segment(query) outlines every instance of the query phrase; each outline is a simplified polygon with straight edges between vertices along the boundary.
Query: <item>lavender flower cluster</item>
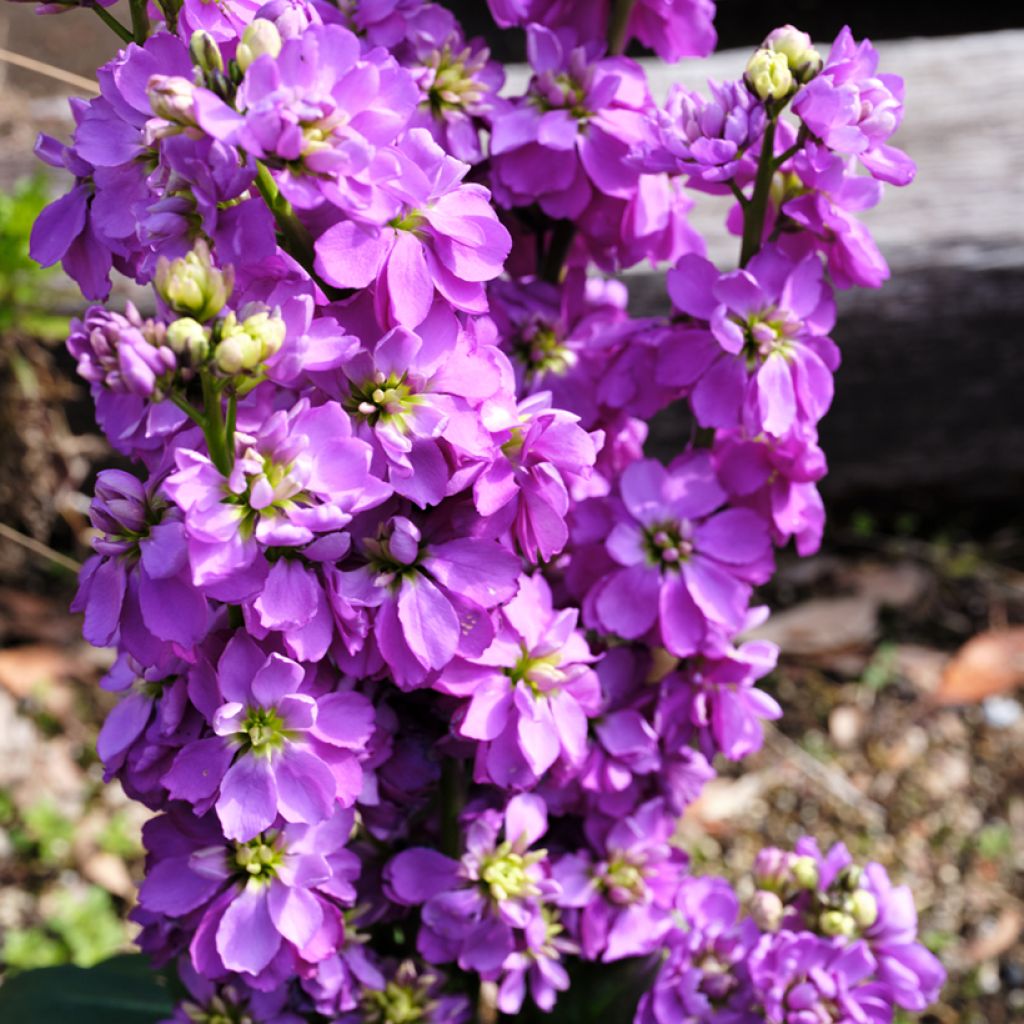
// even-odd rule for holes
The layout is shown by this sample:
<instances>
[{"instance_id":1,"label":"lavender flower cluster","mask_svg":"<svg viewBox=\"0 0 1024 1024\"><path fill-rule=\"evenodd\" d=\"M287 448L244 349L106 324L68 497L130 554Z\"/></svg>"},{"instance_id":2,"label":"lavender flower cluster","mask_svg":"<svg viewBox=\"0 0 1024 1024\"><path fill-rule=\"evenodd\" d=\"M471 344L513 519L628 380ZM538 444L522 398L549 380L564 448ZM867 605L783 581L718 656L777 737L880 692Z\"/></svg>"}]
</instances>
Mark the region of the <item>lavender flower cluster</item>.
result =
<instances>
[{"instance_id":1,"label":"lavender flower cluster","mask_svg":"<svg viewBox=\"0 0 1024 1024\"><path fill-rule=\"evenodd\" d=\"M637 1024L777 1022L880 1024L936 998L944 972L917 940L913 900L875 864L859 871L843 849L763 850L748 910L723 880L694 876L674 828L723 758L738 761L761 746L763 722L782 710L756 683L774 668L776 648L742 636L768 613L754 598L782 544L813 553L823 530L817 425L833 398L835 288L879 285L888 271L856 213L914 175L911 160L887 142L903 115L902 80L877 71L877 52L843 29L826 59L792 26L772 32L738 79L654 102L641 65L621 55L632 37L672 60L714 48L711 0L488 0L499 26L524 26L532 74L523 96L503 94L503 71L445 8L418 0L166 0L155 28L133 3L135 39L98 72L100 96L73 102L73 142L40 138L39 157L72 173L74 186L39 217L32 248L40 263L60 262L90 300L106 300L113 270L155 290L154 314L92 306L68 340L110 442L139 468L100 473L91 512L96 541L76 601L90 642L119 651L105 686L121 695L98 740L107 775L157 814L146 827L147 871L135 912L142 947L158 965L174 961L191 993L175 1022L462 1024L478 997L511 1016L528 1000L551 1011L581 962L648 958L653 982L637 1009ZM743 237L739 269L719 271L686 218L697 193L732 194L731 228ZM628 313L626 286L604 275L642 262L667 263L673 316L641 319ZM685 401L698 428L669 466L643 456L648 419Z\"/></svg>"}]
</instances>

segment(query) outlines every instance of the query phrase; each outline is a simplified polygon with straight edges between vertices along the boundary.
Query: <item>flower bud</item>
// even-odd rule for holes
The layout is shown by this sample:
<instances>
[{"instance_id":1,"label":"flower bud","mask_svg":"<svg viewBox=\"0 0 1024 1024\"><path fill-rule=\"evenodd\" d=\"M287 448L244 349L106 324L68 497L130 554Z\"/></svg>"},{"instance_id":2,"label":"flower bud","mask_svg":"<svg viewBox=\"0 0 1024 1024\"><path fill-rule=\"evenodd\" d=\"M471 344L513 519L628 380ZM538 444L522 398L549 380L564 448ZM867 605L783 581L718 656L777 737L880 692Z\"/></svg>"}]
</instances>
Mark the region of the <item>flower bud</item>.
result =
<instances>
[{"instance_id":1,"label":"flower bud","mask_svg":"<svg viewBox=\"0 0 1024 1024\"><path fill-rule=\"evenodd\" d=\"M194 319L186 317L177 320L168 325L166 332L166 344L178 355L187 353L191 362L198 363L205 359L209 349L209 338L207 330L199 322Z\"/></svg>"},{"instance_id":2,"label":"flower bud","mask_svg":"<svg viewBox=\"0 0 1024 1024\"><path fill-rule=\"evenodd\" d=\"M192 33L189 45L190 56L193 64L205 74L224 72L224 62L218 44L212 35L205 30L199 30Z\"/></svg>"},{"instance_id":3,"label":"flower bud","mask_svg":"<svg viewBox=\"0 0 1024 1024\"><path fill-rule=\"evenodd\" d=\"M749 89L763 101L784 99L791 93L794 83L787 57L770 49L763 48L756 51L746 65L745 80Z\"/></svg>"},{"instance_id":4,"label":"flower bud","mask_svg":"<svg viewBox=\"0 0 1024 1024\"><path fill-rule=\"evenodd\" d=\"M836 877L834 884L840 888L849 892L854 892L859 888L863 874L863 869L859 866L855 864L849 864L840 871Z\"/></svg>"},{"instance_id":5,"label":"flower bud","mask_svg":"<svg viewBox=\"0 0 1024 1024\"><path fill-rule=\"evenodd\" d=\"M778 930L785 912L785 908L779 896L773 892L762 890L756 893L751 900L750 907L751 917L762 931L771 932Z\"/></svg>"},{"instance_id":6,"label":"flower bud","mask_svg":"<svg viewBox=\"0 0 1024 1024\"><path fill-rule=\"evenodd\" d=\"M164 120L184 125L195 125L194 86L190 80L180 76L152 75L147 85L147 95L154 114Z\"/></svg>"},{"instance_id":7,"label":"flower bud","mask_svg":"<svg viewBox=\"0 0 1024 1024\"><path fill-rule=\"evenodd\" d=\"M201 240L195 244L194 249L184 257L170 261L164 256L158 260L155 277L155 286L162 299L178 315L191 317L202 322L213 318L226 304L233 286L233 270L230 266L222 270L213 267L208 246Z\"/></svg>"},{"instance_id":8,"label":"flower bud","mask_svg":"<svg viewBox=\"0 0 1024 1024\"><path fill-rule=\"evenodd\" d=\"M752 871L755 884L761 890L781 891L790 879L790 868L794 858L793 854L775 847L766 847L759 851L755 859Z\"/></svg>"},{"instance_id":9,"label":"flower bud","mask_svg":"<svg viewBox=\"0 0 1024 1024\"><path fill-rule=\"evenodd\" d=\"M256 18L245 29L237 49L235 59L240 70L244 73L253 62L260 57L266 55L277 57L283 47L282 39L277 27L273 22L262 18Z\"/></svg>"},{"instance_id":10,"label":"flower bud","mask_svg":"<svg viewBox=\"0 0 1024 1024\"><path fill-rule=\"evenodd\" d=\"M283 344L286 330L285 323L278 313L259 309L254 312L243 309L241 321L234 313L230 313L222 323L220 336L215 355L215 361L218 368L224 374L231 375L254 370L278 352Z\"/></svg>"},{"instance_id":11,"label":"flower bud","mask_svg":"<svg viewBox=\"0 0 1024 1024\"><path fill-rule=\"evenodd\" d=\"M823 62L820 53L813 47L810 36L791 25L786 25L772 31L763 42L762 47L784 55L790 70L799 83L806 84L822 70Z\"/></svg>"},{"instance_id":12,"label":"flower bud","mask_svg":"<svg viewBox=\"0 0 1024 1024\"><path fill-rule=\"evenodd\" d=\"M817 888L819 881L819 873L817 864L812 857L798 857L791 865L792 877L800 888L812 890Z\"/></svg>"},{"instance_id":13,"label":"flower bud","mask_svg":"<svg viewBox=\"0 0 1024 1024\"><path fill-rule=\"evenodd\" d=\"M831 937L853 937L856 933L856 924L852 916L839 910L826 910L820 916L818 920L819 929L824 936Z\"/></svg>"},{"instance_id":14,"label":"flower bud","mask_svg":"<svg viewBox=\"0 0 1024 1024\"><path fill-rule=\"evenodd\" d=\"M867 890L859 889L850 896L850 913L857 926L862 930L870 928L878 919L878 906L875 897Z\"/></svg>"}]
</instances>

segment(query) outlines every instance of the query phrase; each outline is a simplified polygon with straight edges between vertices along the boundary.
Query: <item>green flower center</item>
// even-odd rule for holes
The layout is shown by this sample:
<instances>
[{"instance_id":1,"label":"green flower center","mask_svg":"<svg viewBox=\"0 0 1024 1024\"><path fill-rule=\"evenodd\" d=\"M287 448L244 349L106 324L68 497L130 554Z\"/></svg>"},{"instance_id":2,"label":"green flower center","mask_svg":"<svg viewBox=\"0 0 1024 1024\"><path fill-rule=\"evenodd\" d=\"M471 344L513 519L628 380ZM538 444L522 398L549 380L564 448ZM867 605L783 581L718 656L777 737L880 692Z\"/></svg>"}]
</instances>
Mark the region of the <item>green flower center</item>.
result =
<instances>
[{"instance_id":1,"label":"green flower center","mask_svg":"<svg viewBox=\"0 0 1024 1024\"><path fill-rule=\"evenodd\" d=\"M283 720L274 708L250 708L241 725L238 736L252 754L268 756L275 749L281 747L288 736Z\"/></svg>"},{"instance_id":2,"label":"green flower center","mask_svg":"<svg viewBox=\"0 0 1024 1024\"><path fill-rule=\"evenodd\" d=\"M397 217L388 222L389 226L400 231L414 232L418 230L425 221L425 217L419 210L412 209Z\"/></svg>"},{"instance_id":3,"label":"green flower center","mask_svg":"<svg viewBox=\"0 0 1024 1024\"><path fill-rule=\"evenodd\" d=\"M364 1024L414 1024L425 1019L436 1007L436 1002L429 994L434 979L429 976L405 982L389 981L383 989L364 989L361 998Z\"/></svg>"},{"instance_id":4,"label":"green flower center","mask_svg":"<svg viewBox=\"0 0 1024 1024\"><path fill-rule=\"evenodd\" d=\"M630 904L642 900L646 892L645 876L641 867L631 861L624 855L620 854L610 861L601 875L601 883L613 902L621 904Z\"/></svg>"},{"instance_id":5,"label":"green flower center","mask_svg":"<svg viewBox=\"0 0 1024 1024\"><path fill-rule=\"evenodd\" d=\"M241 880L246 881L255 880L264 883L273 879L282 865L284 858L283 852L280 848L280 835L268 831L247 842L235 844L234 865Z\"/></svg>"},{"instance_id":6,"label":"green flower center","mask_svg":"<svg viewBox=\"0 0 1024 1024\"><path fill-rule=\"evenodd\" d=\"M407 374L387 376L379 370L371 379L358 386L354 386L345 404L346 410L356 418L364 421L373 426L380 422L396 424L400 429L404 427L404 416L417 401L407 380Z\"/></svg>"},{"instance_id":7,"label":"green flower center","mask_svg":"<svg viewBox=\"0 0 1024 1024\"><path fill-rule=\"evenodd\" d=\"M664 570L672 570L688 560L693 553L692 528L687 521L680 522L666 522L650 526L645 529L643 542L646 556L649 563Z\"/></svg>"},{"instance_id":8,"label":"green flower center","mask_svg":"<svg viewBox=\"0 0 1024 1024\"><path fill-rule=\"evenodd\" d=\"M485 50L481 51L474 57L469 47L455 53L447 42L441 49L433 52L426 61L426 66L434 69L433 79L427 91L427 104L435 117L440 118L446 110L465 109L479 102L488 91L487 86L476 80L475 76L484 68L489 53Z\"/></svg>"},{"instance_id":9,"label":"green flower center","mask_svg":"<svg viewBox=\"0 0 1024 1024\"><path fill-rule=\"evenodd\" d=\"M505 669L505 674L515 683L522 682L528 687L534 697L551 696L556 692L556 686L564 680L566 674L558 667L561 660L560 652L542 656L533 656L523 644L521 656L513 667Z\"/></svg>"},{"instance_id":10,"label":"green flower center","mask_svg":"<svg viewBox=\"0 0 1024 1024\"><path fill-rule=\"evenodd\" d=\"M539 891L528 870L546 856L546 850L534 851L521 854L513 850L511 842L506 840L493 851L482 859L479 871L480 879L491 899L497 904L509 899L522 898L537 895Z\"/></svg>"},{"instance_id":11,"label":"green flower center","mask_svg":"<svg viewBox=\"0 0 1024 1024\"><path fill-rule=\"evenodd\" d=\"M746 361L748 370L753 371L771 355L778 354L789 360L791 352L791 341L800 327L792 318L776 309L748 316L745 320L738 317L731 318L743 329L745 339L742 353Z\"/></svg>"},{"instance_id":12,"label":"green flower center","mask_svg":"<svg viewBox=\"0 0 1024 1024\"><path fill-rule=\"evenodd\" d=\"M530 372L537 375L548 373L564 376L577 362L576 354L564 345L553 328L546 325L537 325L523 332L514 345L512 355Z\"/></svg>"}]
</instances>

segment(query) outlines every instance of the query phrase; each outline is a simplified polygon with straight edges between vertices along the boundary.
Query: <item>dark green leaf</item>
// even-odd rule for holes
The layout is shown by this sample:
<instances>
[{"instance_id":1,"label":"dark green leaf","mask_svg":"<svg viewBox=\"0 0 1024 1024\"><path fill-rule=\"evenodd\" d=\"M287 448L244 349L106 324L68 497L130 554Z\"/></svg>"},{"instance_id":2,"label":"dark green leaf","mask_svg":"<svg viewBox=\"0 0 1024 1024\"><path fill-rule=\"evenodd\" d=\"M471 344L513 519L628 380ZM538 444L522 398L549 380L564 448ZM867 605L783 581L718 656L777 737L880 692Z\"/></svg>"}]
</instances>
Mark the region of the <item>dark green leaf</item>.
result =
<instances>
[{"instance_id":1,"label":"dark green leaf","mask_svg":"<svg viewBox=\"0 0 1024 1024\"><path fill-rule=\"evenodd\" d=\"M66 966L27 971L6 980L0 987L0 1021L11 1024L153 1024L170 1016L173 1005L163 977L152 970L144 956L117 956L88 969Z\"/></svg>"}]
</instances>

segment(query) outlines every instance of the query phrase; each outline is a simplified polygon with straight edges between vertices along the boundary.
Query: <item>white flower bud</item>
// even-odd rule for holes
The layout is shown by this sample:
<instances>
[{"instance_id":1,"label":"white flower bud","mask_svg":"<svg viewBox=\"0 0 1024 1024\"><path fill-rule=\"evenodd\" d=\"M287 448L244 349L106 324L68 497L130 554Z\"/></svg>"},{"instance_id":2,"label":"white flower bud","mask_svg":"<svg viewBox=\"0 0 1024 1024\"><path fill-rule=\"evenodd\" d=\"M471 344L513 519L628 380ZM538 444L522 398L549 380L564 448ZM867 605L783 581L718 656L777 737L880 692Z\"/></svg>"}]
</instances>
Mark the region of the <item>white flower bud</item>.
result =
<instances>
[{"instance_id":1,"label":"white flower bud","mask_svg":"<svg viewBox=\"0 0 1024 1024\"><path fill-rule=\"evenodd\" d=\"M165 338L166 344L178 355L187 353L193 363L201 362L206 357L209 347L209 338L207 329L194 319L186 317L178 319L167 326Z\"/></svg>"},{"instance_id":2,"label":"white flower bud","mask_svg":"<svg viewBox=\"0 0 1024 1024\"><path fill-rule=\"evenodd\" d=\"M763 47L784 55L787 59L789 69L801 84L806 84L821 71L823 64L822 56L813 46L810 36L791 25L786 25L772 31L763 42Z\"/></svg>"},{"instance_id":3,"label":"white flower bud","mask_svg":"<svg viewBox=\"0 0 1024 1024\"><path fill-rule=\"evenodd\" d=\"M218 370L227 375L234 375L255 370L280 350L284 341L286 329L284 321L276 311L257 310L246 315L242 309L243 319L230 312L221 325L220 337L214 357Z\"/></svg>"},{"instance_id":4,"label":"white flower bud","mask_svg":"<svg viewBox=\"0 0 1024 1024\"><path fill-rule=\"evenodd\" d=\"M765 48L756 51L746 65L745 80L752 92L762 100L783 100L789 95L794 85L794 79L789 67L788 59L785 55Z\"/></svg>"},{"instance_id":5,"label":"white flower bud","mask_svg":"<svg viewBox=\"0 0 1024 1024\"><path fill-rule=\"evenodd\" d=\"M152 75L147 84L147 96L154 114L158 117L174 123L188 126L195 125L194 84L188 79L180 76Z\"/></svg>"},{"instance_id":6,"label":"white flower bud","mask_svg":"<svg viewBox=\"0 0 1024 1024\"><path fill-rule=\"evenodd\" d=\"M212 35L205 30L199 30L192 33L189 44L189 49L192 63L205 74L213 72L219 73L224 71L224 61L218 44Z\"/></svg>"},{"instance_id":7,"label":"white flower bud","mask_svg":"<svg viewBox=\"0 0 1024 1024\"><path fill-rule=\"evenodd\" d=\"M850 913L859 928L863 930L871 927L878 919L878 906L875 897L868 891L859 889L850 896Z\"/></svg>"},{"instance_id":8,"label":"white flower bud","mask_svg":"<svg viewBox=\"0 0 1024 1024\"><path fill-rule=\"evenodd\" d=\"M158 260L155 277L155 286L162 299L176 314L193 318L201 322L212 319L226 304L233 286L233 271L231 267L219 269L213 267L208 246L201 240L195 244L194 249L184 257L170 261L164 256Z\"/></svg>"},{"instance_id":9,"label":"white flower bud","mask_svg":"<svg viewBox=\"0 0 1024 1024\"><path fill-rule=\"evenodd\" d=\"M267 19L256 18L245 29L236 51L235 60L243 74L255 60L264 55L277 57L283 47L282 38L275 24Z\"/></svg>"}]
</instances>

